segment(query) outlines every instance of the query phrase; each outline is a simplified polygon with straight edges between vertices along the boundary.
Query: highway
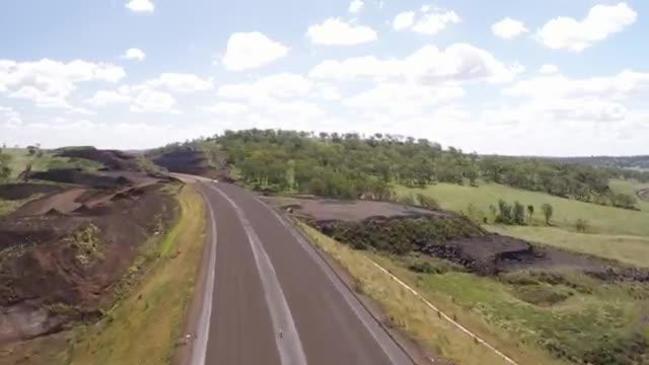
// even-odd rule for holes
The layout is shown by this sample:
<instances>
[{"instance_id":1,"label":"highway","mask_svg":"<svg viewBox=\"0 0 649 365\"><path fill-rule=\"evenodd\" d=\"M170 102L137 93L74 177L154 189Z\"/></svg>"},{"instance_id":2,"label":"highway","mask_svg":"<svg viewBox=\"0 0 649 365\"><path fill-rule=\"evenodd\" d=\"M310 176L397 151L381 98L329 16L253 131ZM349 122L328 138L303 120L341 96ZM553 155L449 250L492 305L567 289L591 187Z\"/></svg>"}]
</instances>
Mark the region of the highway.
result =
<instances>
[{"instance_id":1,"label":"highway","mask_svg":"<svg viewBox=\"0 0 649 365\"><path fill-rule=\"evenodd\" d=\"M205 260L208 272L204 288L198 328L191 352L190 365L218 364L231 365L335 365L357 365L414 364L409 356L371 315L351 291L310 245L279 215L256 198L254 194L234 185L202 181L197 184L205 197L209 214L208 231L209 259Z\"/></svg>"}]
</instances>

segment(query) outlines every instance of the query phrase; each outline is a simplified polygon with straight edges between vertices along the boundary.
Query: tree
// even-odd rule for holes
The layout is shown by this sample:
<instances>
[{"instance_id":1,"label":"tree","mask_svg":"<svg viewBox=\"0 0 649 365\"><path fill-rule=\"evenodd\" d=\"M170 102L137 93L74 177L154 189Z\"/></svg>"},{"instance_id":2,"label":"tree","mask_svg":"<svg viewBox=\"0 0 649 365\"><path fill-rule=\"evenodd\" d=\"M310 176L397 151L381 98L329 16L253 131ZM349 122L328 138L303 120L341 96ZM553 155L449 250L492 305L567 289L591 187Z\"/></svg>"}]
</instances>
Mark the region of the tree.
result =
<instances>
[{"instance_id":1,"label":"tree","mask_svg":"<svg viewBox=\"0 0 649 365\"><path fill-rule=\"evenodd\" d=\"M525 208L520 202L516 201L514 204L513 209L513 213L512 220L514 224L520 225L524 225L525 223Z\"/></svg>"},{"instance_id":2,"label":"tree","mask_svg":"<svg viewBox=\"0 0 649 365\"><path fill-rule=\"evenodd\" d=\"M529 205L527 206L528 218L528 223L531 224L534 213L534 207L533 205Z\"/></svg>"},{"instance_id":3,"label":"tree","mask_svg":"<svg viewBox=\"0 0 649 365\"><path fill-rule=\"evenodd\" d=\"M542 209L545 219L546 225L550 225L550 222L553 215L553 209L552 205L546 203L542 205Z\"/></svg>"},{"instance_id":4,"label":"tree","mask_svg":"<svg viewBox=\"0 0 649 365\"><path fill-rule=\"evenodd\" d=\"M12 156L4 153L0 150L0 181L2 181L8 179L11 174L12 169L11 171L10 165Z\"/></svg>"},{"instance_id":5,"label":"tree","mask_svg":"<svg viewBox=\"0 0 649 365\"><path fill-rule=\"evenodd\" d=\"M506 224L512 224L513 220L512 206L503 200L502 199L498 201L498 214L496 218L496 222Z\"/></svg>"}]
</instances>

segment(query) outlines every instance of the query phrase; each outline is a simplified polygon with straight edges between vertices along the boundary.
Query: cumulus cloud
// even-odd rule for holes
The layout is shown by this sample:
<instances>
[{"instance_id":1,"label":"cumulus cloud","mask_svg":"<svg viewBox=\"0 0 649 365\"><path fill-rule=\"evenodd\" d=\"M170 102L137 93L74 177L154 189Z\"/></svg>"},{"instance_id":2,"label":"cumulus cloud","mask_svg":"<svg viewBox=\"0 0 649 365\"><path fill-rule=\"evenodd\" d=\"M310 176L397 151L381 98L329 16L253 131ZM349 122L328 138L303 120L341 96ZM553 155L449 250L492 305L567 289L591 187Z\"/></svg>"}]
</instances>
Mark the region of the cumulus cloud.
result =
<instances>
[{"instance_id":1,"label":"cumulus cloud","mask_svg":"<svg viewBox=\"0 0 649 365\"><path fill-rule=\"evenodd\" d=\"M377 34L371 27L350 24L338 18L330 18L319 24L310 26L307 31L307 36L313 44L348 46L371 42L377 40Z\"/></svg>"},{"instance_id":2,"label":"cumulus cloud","mask_svg":"<svg viewBox=\"0 0 649 365\"><path fill-rule=\"evenodd\" d=\"M559 123L564 127L566 123L602 123L611 122L620 123L628 120L634 114L625 104L634 97L646 93L649 89L649 74L636 72L627 70L611 76L582 78L569 78L554 72L548 75L536 76L517 82L503 91L506 96L518 98L511 101L517 105L510 108L509 115L513 115L520 121L540 123L546 123L550 122Z\"/></svg>"},{"instance_id":3,"label":"cumulus cloud","mask_svg":"<svg viewBox=\"0 0 649 365\"><path fill-rule=\"evenodd\" d=\"M513 39L529 31L523 22L507 17L496 23L491 26L492 33L498 37L509 40Z\"/></svg>"},{"instance_id":4,"label":"cumulus cloud","mask_svg":"<svg viewBox=\"0 0 649 365\"><path fill-rule=\"evenodd\" d=\"M261 78L251 83L230 84L221 86L217 92L218 96L226 98L237 99L259 100L271 98L292 98L305 96L310 93L313 88L312 81L298 74L286 73L281 73Z\"/></svg>"},{"instance_id":5,"label":"cumulus cloud","mask_svg":"<svg viewBox=\"0 0 649 365\"><path fill-rule=\"evenodd\" d=\"M392 23L393 29L398 31L410 28L414 24L416 12L412 11L406 11L400 13L396 15Z\"/></svg>"},{"instance_id":6,"label":"cumulus cloud","mask_svg":"<svg viewBox=\"0 0 649 365\"><path fill-rule=\"evenodd\" d=\"M537 36L540 41L546 46L552 49L565 49L578 52L590 47L596 42L604 40L613 34L620 32L635 22L637 18L637 14L630 6L623 2L616 5L596 5L592 7L587 15L584 19L579 20L569 17L558 17L549 21L538 31Z\"/></svg>"},{"instance_id":7,"label":"cumulus cloud","mask_svg":"<svg viewBox=\"0 0 649 365\"><path fill-rule=\"evenodd\" d=\"M412 11L406 11L398 14L394 19L392 23L393 29L398 31L409 30L419 33L429 35L436 35L450 25L458 23L462 20L455 11L431 7L432 6L423 6L418 12Z\"/></svg>"},{"instance_id":8,"label":"cumulus cloud","mask_svg":"<svg viewBox=\"0 0 649 365\"><path fill-rule=\"evenodd\" d=\"M150 13L154 11L155 9L155 4L150 0L131 0L124 6L130 10L134 12L141 13Z\"/></svg>"},{"instance_id":9,"label":"cumulus cloud","mask_svg":"<svg viewBox=\"0 0 649 365\"><path fill-rule=\"evenodd\" d=\"M426 86L417 84L392 82L393 83L381 83L370 89L343 100L343 104L350 107L378 113L389 112L391 115L400 117L408 115L420 115L425 112L425 108L436 106L461 98L465 94L463 89L456 85Z\"/></svg>"},{"instance_id":10,"label":"cumulus cloud","mask_svg":"<svg viewBox=\"0 0 649 365\"><path fill-rule=\"evenodd\" d=\"M273 40L259 32L251 32L247 33L235 33L230 36L225 53L222 59L222 62L225 68L232 71L240 71L258 68L275 61L287 55L289 48L279 42Z\"/></svg>"},{"instance_id":11,"label":"cumulus cloud","mask_svg":"<svg viewBox=\"0 0 649 365\"><path fill-rule=\"evenodd\" d=\"M649 73L643 73L630 70L626 70L612 76L583 78L579 79L569 78L562 75L552 75L535 77L519 81L504 90L505 95L512 96L519 96L550 99L563 98L601 97L610 100L625 99L633 95L644 91L649 90Z\"/></svg>"},{"instance_id":12,"label":"cumulus cloud","mask_svg":"<svg viewBox=\"0 0 649 365\"><path fill-rule=\"evenodd\" d=\"M348 10L350 13L355 14L359 13L363 8L364 6L365 5L363 0L352 0L349 5Z\"/></svg>"},{"instance_id":13,"label":"cumulus cloud","mask_svg":"<svg viewBox=\"0 0 649 365\"><path fill-rule=\"evenodd\" d=\"M553 64L543 64L539 69L539 73L546 75L550 75L555 74L559 72L559 67Z\"/></svg>"},{"instance_id":14,"label":"cumulus cloud","mask_svg":"<svg viewBox=\"0 0 649 365\"><path fill-rule=\"evenodd\" d=\"M132 101L132 104L130 110L134 112L177 112L174 108L176 101L173 96L167 93L149 89L143 89L142 91L138 92Z\"/></svg>"},{"instance_id":15,"label":"cumulus cloud","mask_svg":"<svg viewBox=\"0 0 649 365\"><path fill-rule=\"evenodd\" d=\"M122 56L123 59L138 61L142 61L146 58L146 54L140 49L136 48L130 48L126 50Z\"/></svg>"},{"instance_id":16,"label":"cumulus cloud","mask_svg":"<svg viewBox=\"0 0 649 365\"><path fill-rule=\"evenodd\" d=\"M194 74L184 73L162 73L161 75L154 79L144 82L144 86L152 88L159 88L176 93L191 93L209 90L213 88L213 83L211 79L202 78Z\"/></svg>"},{"instance_id":17,"label":"cumulus cloud","mask_svg":"<svg viewBox=\"0 0 649 365\"><path fill-rule=\"evenodd\" d=\"M22 126L23 122L19 113L12 108L0 106L0 125L7 128L16 128Z\"/></svg>"},{"instance_id":18,"label":"cumulus cloud","mask_svg":"<svg viewBox=\"0 0 649 365\"><path fill-rule=\"evenodd\" d=\"M177 102L172 94L187 94L210 90L213 88L212 79L205 79L193 74L179 73L163 73L157 77L135 85L125 85L121 86L115 90L99 90L90 98L85 100L86 103L95 107L105 107L117 104L130 104L130 111L139 112L179 112L173 108Z\"/></svg>"},{"instance_id":19,"label":"cumulus cloud","mask_svg":"<svg viewBox=\"0 0 649 365\"><path fill-rule=\"evenodd\" d=\"M314 67L310 72L310 76L317 79L349 80L366 78L380 81L398 78L403 78L427 84L431 84L449 81L475 81L502 82L511 81L522 69L517 65L508 66L495 58L492 54L487 51L465 43L458 43L450 46L443 50L431 45L425 46L403 59L380 59L374 56L359 57L342 60L326 60Z\"/></svg>"},{"instance_id":20,"label":"cumulus cloud","mask_svg":"<svg viewBox=\"0 0 649 365\"><path fill-rule=\"evenodd\" d=\"M78 83L93 81L100 81L115 83L127 75L121 67L106 63L97 63L81 60L75 60L67 63L48 59L38 61L18 62L10 60L0 60L0 92L9 93L10 97L32 100L38 107L55 107L72 109L67 99L77 88Z\"/></svg>"}]
</instances>

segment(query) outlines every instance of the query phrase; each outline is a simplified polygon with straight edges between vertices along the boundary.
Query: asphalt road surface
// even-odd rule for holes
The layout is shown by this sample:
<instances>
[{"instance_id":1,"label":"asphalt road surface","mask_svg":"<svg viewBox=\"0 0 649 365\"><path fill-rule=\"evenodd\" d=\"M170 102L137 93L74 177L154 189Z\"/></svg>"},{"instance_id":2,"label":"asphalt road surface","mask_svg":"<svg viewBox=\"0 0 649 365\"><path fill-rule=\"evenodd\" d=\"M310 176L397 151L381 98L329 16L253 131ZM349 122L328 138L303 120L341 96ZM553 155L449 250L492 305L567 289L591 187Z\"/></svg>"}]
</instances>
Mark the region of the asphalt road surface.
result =
<instances>
[{"instance_id":1,"label":"asphalt road surface","mask_svg":"<svg viewBox=\"0 0 649 365\"><path fill-rule=\"evenodd\" d=\"M216 364L231 365L302 365L359 365L412 364L410 357L398 346L309 244L302 239L278 214L256 199L255 195L236 186L222 183L200 182L200 186L206 198L212 219L210 225L212 230L209 275L205 289L202 319L203 328L198 330L192 354L192 365Z\"/></svg>"}]
</instances>

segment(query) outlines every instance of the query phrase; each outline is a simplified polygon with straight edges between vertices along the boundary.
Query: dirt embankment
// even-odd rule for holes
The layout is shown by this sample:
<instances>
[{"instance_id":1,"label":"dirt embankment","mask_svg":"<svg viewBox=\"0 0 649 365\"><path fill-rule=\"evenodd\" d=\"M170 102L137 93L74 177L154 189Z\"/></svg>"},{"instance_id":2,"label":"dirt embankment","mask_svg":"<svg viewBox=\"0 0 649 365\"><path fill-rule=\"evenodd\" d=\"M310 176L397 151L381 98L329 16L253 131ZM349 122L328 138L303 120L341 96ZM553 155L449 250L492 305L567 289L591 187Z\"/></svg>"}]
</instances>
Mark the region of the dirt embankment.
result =
<instances>
[{"instance_id":1,"label":"dirt embankment","mask_svg":"<svg viewBox=\"0 0 649 365\"><path fill-rule=\"evenodd\" d=\"M454 213L438 210L429 210L385 202L359 201L352 202L320 199L266 198L271 204L285 209L331 237L359 249L371 248L398 254L403 254L413 251L448 260L463 266L468 270L483 275L493 275L504 272L528 269L548 270L563 269L578 270L604 280L629 280L649 282L649 271L626 267L611 261L550 247L535 245L519 239L486 232L469 220Z\"/></svg>"},{"instance_id":2,"label":"dirt embankment","mask_svg":"<svg viewBox=\"0 0 649 365\"><path fill-rule=\"evenodd\" d=\"M29 178L65 184L52 184L30 183L0 186L0 195L15 199L23 199L39 193L45 195L24 205L8 216L0 219L0 344L28 339L61 330L74 321L92 319L100 315L100 309L111 303L117 293L115 286L125 274L142 269L131 266L142 243L164 231L174 219L178 209L175 199L164 189L171 183L169 179L152 177L133 169L129 159L114 151L82 150L63 151L66 155L101 160L107 171L92 173L74 169L45 171L31 174ZM114 170L127 167L128 171Z\"/></svg>"},{"instance_id":3,"label":"dirt embankment","mask_svg":"<svg viewBox=\"0 0 649 365\"><path fill-rule=\"evenodd\" d=\"M131 171L139 171L140 167L137 162L135 155L116 150L100 150L93 147L77 147L73 148L65 148L56 151L56 155L61 157L76 158L80 158L98 162L104 165L106 170Z\"/></svg>"},{"instance_id":4,"label":"dirt embankment","mask_svg":"<svg viewBox=\"0 0 649 365\"><path fill-rule=\"evenodd\" d=\"M179 148L157 155L151 159L157 165L171 172L186 174L197 175L228 182L232 182L229 169L227 168L223 156L220 157L219 167L212 166L205 152L199 149L187 147L179 147Z\"/></svg>"}]
</instances>

